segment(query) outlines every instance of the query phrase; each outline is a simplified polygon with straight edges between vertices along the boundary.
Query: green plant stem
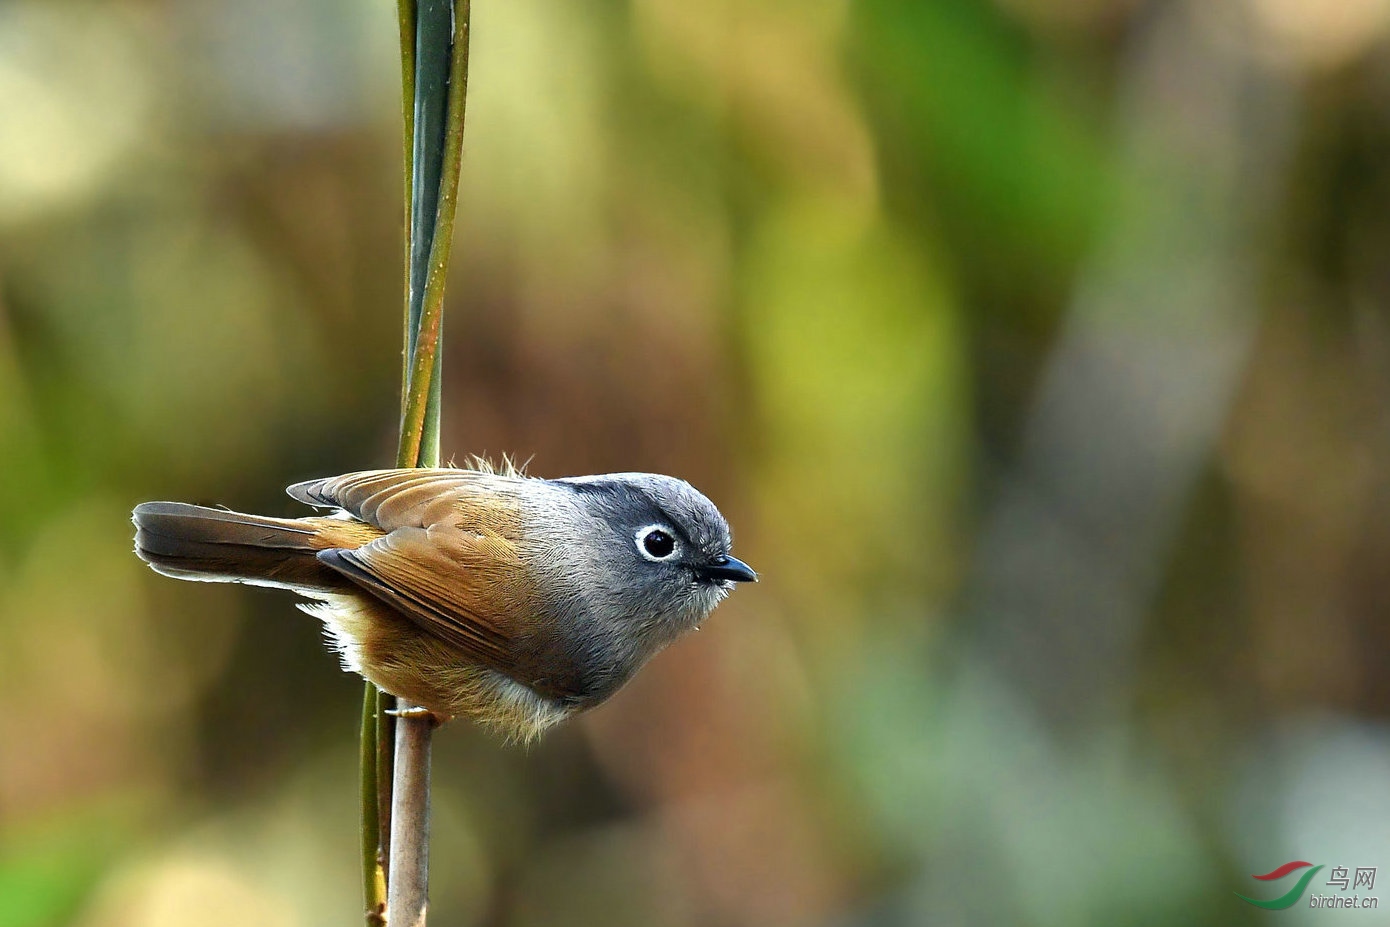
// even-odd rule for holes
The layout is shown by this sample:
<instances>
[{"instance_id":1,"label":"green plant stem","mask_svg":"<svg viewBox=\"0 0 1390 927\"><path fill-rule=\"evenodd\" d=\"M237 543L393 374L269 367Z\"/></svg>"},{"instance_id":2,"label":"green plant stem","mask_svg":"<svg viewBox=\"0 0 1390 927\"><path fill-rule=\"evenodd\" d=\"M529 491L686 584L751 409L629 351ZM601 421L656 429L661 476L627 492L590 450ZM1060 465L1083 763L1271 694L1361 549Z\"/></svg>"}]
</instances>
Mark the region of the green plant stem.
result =
<instances>
[{"instance_id":1,"label":"green plant stem","mask_svg":"<svg viewBox=\"0 0 1390 927\"><path fill-rule=\"evenodd\" d=\"M469 0L420 0L416 6L411 91L409 197L406 332L406 355L398 467L438 466L443 296L453 238L466 106L470 8ZM387 918L392 927L424 927L428 888L428 839L430 815L429 765L434 717L402 701L395 723L395 746L390 803L387 876ZM383 726L378 715L378 737ZM402 23L403 50L406 32Z\"/></svg>"},{"instance_id":2,"label":"green plant stem","mask_svg":"<svg viewBox=\"0 0 1390 927\"><path fill-rule=\"evenodd\" d=\"M442 330L443 298L453 238L465 119L469 49L470 0L456 0L454 15L454 37L449 63L449 74L442 156L439 160L437 193L428 249L420 248L417 240L412 240L411 310L407 337L413 359L406 382L406 396L396 465L403 467L439 465L439 344ZM423 233L419 210L412 218L412 237ZM416 160L431 166L421 154L420 131L415 142ZM414 199L418 203L424 202L417 189Z\"/></svg>"},{"instance_id":3,"label":"green plant stem","mask_svg":"<svg viewBox=\"0 0 1390 927\"><path fill-rule=\"evenodd\" d=\"M394 706L394 699L367 680L364 684L363 708L360 734L361 850L365 914L368 927L384 926L387 897L386 861L390 850L383 844L383 835L390 834L390 758L393 745L392 726L387 712ZM416 0L398 0L398 23L401 55L404 246L403 272L404 318L408 332L411 322L411 232L414 128ZM402 356L402 380L406 382L410 365L409 342L407 338ZM402 390L402 413L407 392Z\"/></svg>"},{"instance_id":4,"label":"green plant stem","mask_svg":"<svg viewBox=\"0 0 1390 927\"><path fill-rule=\"evenodd\" d=\"M428 446L438 447L437 437L440 385L440 357L437 351L439 322L435 319L432 343L422 353L420 341L425 332L426 292L431 271L443 184L449 114L448 103L453 42L454 16L451 0L418 0L416 23L414 92L412 104L413 128L410 202L407 313L405 340L408 362L403 397L401 440L397 463L401 468L433 463ZM423 354L433 362L423 376L417 376L415 367ZM417 417L412 418L411 398L419 392L425 397Z\"/></svg>"},{"instance_id":5,"label":"green plant stem","mask_svg":"<svg viewBox=\"0 0 1390 927\"><path fill-rule=\"evenodd\" d=\"M372 683L366 683L363 702L360 745L361 751L361 798L362 868L366 923L371 927L381 927L385 924L386 902L386 887L385 876L381 863L381 832L379 806L377 689Z\"/></svg>"},{"instance_id":6,"label":"green plant stem","mask_svg":"<svg viewBox=\"0 0 1390 927\"><path fill-rule=\"evenodd\" d=\"M394 718L391 712L396 706L395 696L376 689L376 708L377 726L376 730L378 799L379 838L383 845L378 846L377 863L383 874L383 886L389 884L388 849L384 844L389 838L391 827L390 821L394 742Z\"/></svg>"},{"instance_id":7,"label":"green plant stem","mask_svg":"<svg viewBox=\"0 0 1390 927\"><path fill-rule=\"evenodd\" d=\"M416 66L415 39L417 24L417 0L398 0L398 19L401 66L402 101L403 202L403 316L405 335L402 348L402 384L408 383L410 374L410 333L413 327L411 282L412 272L411 251L412 247L413 177L415 70ZM404 410L406 392L402 390L402 414Z\"/></svg>"}]
</instances>

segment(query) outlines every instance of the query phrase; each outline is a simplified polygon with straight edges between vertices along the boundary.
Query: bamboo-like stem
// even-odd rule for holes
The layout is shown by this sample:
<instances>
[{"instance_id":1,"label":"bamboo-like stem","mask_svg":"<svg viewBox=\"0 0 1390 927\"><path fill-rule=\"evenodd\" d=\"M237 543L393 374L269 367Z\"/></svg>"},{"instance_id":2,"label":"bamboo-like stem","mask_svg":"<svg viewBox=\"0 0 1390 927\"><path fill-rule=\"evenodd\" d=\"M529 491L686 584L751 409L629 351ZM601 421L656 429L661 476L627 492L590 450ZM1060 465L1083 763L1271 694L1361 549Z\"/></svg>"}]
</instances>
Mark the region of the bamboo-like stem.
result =
<instances>
[{"instance_id":1,"label":"bamboo-like stem","mask_svg":"<svg viewBox=\"0 0 1390 927\"><path fill-rule=\"evenodd\" d=\"M450 131L451 123L462 121L462 108L449 108L453 92L467 83L452 78L456 71L454 57L467 54L467 42L454 42L457 24L467 19L455 15L457 0L418 0L415 39L415 75L413 105L413 128L408 305L405 338L408 358L400 444L396 465L406 467L437 464L441 383L438 347L443 280L433 281L436 271L447 267L448 250L436 248L440 235L451 243L453 210L448 207L447 222L442 221L441 207L455 198L457 165L452 173L446 170L450 142L462 135ZM425 318L432 310L435 319Z\"/></svg>"},{"instance_id":2,"label":"bamboo-like stem","mask_svg":"<svg viewBox=\"0 0 1390 927\"><path fill-rule=\"evenodd\" d=\"M470 7L469 0L421 0L416 10L411 131L412 139L409 198L406 340L407 350L398 467L439 465L440 353L444 289L453 237L466 105ZM424 927L428 892L428 845L430 810L430 751L434 717L402 702L396 723L390 822L387 917L392 927Z\"/></svg>"},{"instance_id":3,"label":"bamboo-like stem","mask_svg":"<svg viewBox=\"0 0 1390 927\"><path fill-rule=\"evenodd\" d=\"M438 466L438 440L439 342L441 335L444 291L452 245L465 120L469 48L470 0L455 0L454 39L450 60L446 126L433 234L428 253L423 291L419 299L420 311L413 321L413 362L408 375L397 466ZM412 264L417 264L421 256L418 248L412 252ZM419 279L417 274L412 283L412 298Z\"/></svg>"},{"instance_id":4,"label":"bamboo-like stem","mask_svg":"<svg viewBox=\"0 0 1390 927\"><path fill-rule=\"evenodd\" d=\"M376 756L378 831L379 842L376 859L377 865L382 873L382 902L384 906L386 887L389 883L390 872L387 868L389 853L387 845L391 831L391 796L394 755L394 736L395 726L392 712L396 705L395 697L378 689L375 691L376 709Z\"/></svg>"},{"instance_id":5,"label":"bamboo-like stem","mask_svg":"<svg viewBox=\"0 0 1390 927\"><path fill-rule=\"evenodd\" d=\"M363 884L366 924L370 927L384 927L386 912L386 882L381 863L381 836L379 806L378 751L377 728L377 689L368 681L365 689L362 713L361 750L361 841Z\"/></svg>"},{"instance_id":6,"label":"bamboo-like stem","mask_svg":"<svg viewBox=\"0 0 1390 927\"><path fill-rule=\"evenodd\" d=\"M402 343L402 378L401 411L405 408L411 358L410 350L412 323L411 274L412 224L414 175L413 153L415 126L416 49L415 42L418 14L418 0L397 0L400 55L401 59L403 186L403 328L406 333ZM389 712L396 707L396 698L390 694L377 691L377 760L379 768L378 810L381 836L389 842L391 813L392 759L394 748L394 724ZM378 858L384 870L389 858L389 847L383 843L379 848Z\"/></svg>"},{"instance_id":7,"label":"bamboo-like stem","mask_svg":"<svg viewBox=\"0 0 1390 927\"><path fill-rule=\"evenodd\" d=\"M391 877L388 890L388 919L391 927L425 927L428 899L428 852L430 821L430 756L434 719L426 712L409 713L411 708L401 702L404 713L397 717L395 769L391 818Z\"/></svg>"},{"instance_id":8,"label":"bamboo-like stem","mask_svg":"<svg viewBox=\"0 0 1390 927\"><path fill-rule=\"evenodd\" d=\"M389 852L381 837L390 833L390 759L393 746L392 727L387 713L394 705L393 697L380 691L369 681L365 681L360 736L361 859L366 927L382 927L385 923L387 900L387 873L385 868ZM403 284L405 324L408 332L410 325L411 234L410 230L412 206L415 69L416 0L397 0L401 63L404 236ZM402 355L402 383L408 381L410 360L407 338ZM402 389L402 408L404 412L406 391Z\"/></svg>"},{"instance_id":9,"label":"bamboo-like stem","mask_svg":"<svg viewBox=\"0 0 1390 927\"><path fill-rule=\"evenodd\" d=\"M417 24L417 0L398 0L398 19L401 65L402 101L403 200L403 307L405 336L402 347L402 384L409 383L411 358L409 333L413 327L412 316L411 282L412 270L411 258L412 240L411 228L413 205L413 171L415 70L416 66L415 39ZM406 390L402 389L402 409L404 413Z\"/></svg>"}]
</instances>

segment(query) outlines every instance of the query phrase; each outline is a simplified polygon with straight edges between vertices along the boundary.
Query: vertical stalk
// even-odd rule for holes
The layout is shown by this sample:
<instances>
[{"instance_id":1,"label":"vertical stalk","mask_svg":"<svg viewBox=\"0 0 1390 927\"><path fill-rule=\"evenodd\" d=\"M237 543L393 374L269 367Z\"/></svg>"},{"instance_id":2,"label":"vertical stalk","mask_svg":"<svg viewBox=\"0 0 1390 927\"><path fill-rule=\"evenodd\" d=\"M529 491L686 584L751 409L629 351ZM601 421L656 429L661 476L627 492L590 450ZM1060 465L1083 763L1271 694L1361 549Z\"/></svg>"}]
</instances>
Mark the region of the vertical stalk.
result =
<instances>
[{"instance_id":1,"label":"vertical stalk","mask_svg":"<svg viewBox=\"0 0 1390 927\"><path fill-rule=\"evenodd\" d=\"M403 398L397 466L438 466L443 295L453 237L466 104L470 9L469 0L418 0L412 5L413 33L406 28L405 0L401 0L403 100L410 151L408 162L407 283ZM428 844L430 805L430 749L434 717L402 702L396 715L395 746L390 803L386 912L392 927L423 927L426 917L428 882ZM376 712L376 736L383 734L384 716Z\"/></svg>"},{"instance_id":2,"label":"vertical stalk","mask_svg":"<svg viewBox=\"0 0 1390 927\"><path fill-rule=\"evenodd\" d=\"M378 763L377 710L378 690L368 681L365 685L360 738L361 790L361 841L363 886L366 922L369 927L382 927L385 923L386 901L386 882L382 862L379 799L380 784Z\"/></svg>"},{"instance_id":3,"label":"vertical stalk","mask_svg":"<svg viewBox=\"0 0 1390 927\"><path fill-rule=\"evenodd\" d=\"M395 700L367 680L365 684L360 736L360 800L362 871L366 927L384 927L387 907L387 849L382 836L390 834L392 728L389 713ZM404 251L403 270L404 315L407 336L402 354L402 384L408 383L411 360L408 334L411 330L411 222L413 211L413 170L415 74L416 65L415 40L417 17L416 0L397 0L402 92L403 206ZM405 408L407 389L402 389L402 413Z\"/></svg>"},{"instance_id":4,"label":"vertical stalk","mask_svg":"<svg viewBox=\"0 0 1390 927\"><path fill-rule=\"evenodd\" d=\"M393 927L425 927L428 900L428 852L430 821L430 758L432 734L435 722L427 712L409 713L397 716L395 770L391 819L390 866L391 876L388 888L388 920Z\"/></svg>"},{"instance_id":5,"label":"vertical stalk","mask_svg":"<svg viewBox=\"0 0 1390 927\"><path fill-rule=\"evenodd\" d=\"M411 362L407 373L397 465L403 467L439 465L440 342L444 291L453 236L466 109L470 0L425 0L420 4L417 30L414 151L410 259L410 284L406 339Z\"/></svg>"},{"instance_id":6,"label":"vertical stalk","mask_svg":"<svg viewBox=\"0 0 1390 927\"><path fill-rule=\"evenodd\" d=\"M378 688L375 692L376 716L376 755L378 838L376 861L382 875L380 900L384 911L386 887L389 883L388 856L387 842L390 834L391 794L394 757L394 736L395 730L393 710L396 706L396 698Z\"/></svg>"},{"instance_id":7,"label":"vertical stalk","mask_svg":"<svg viewBox=\"0 0 1390 927\"><path fill-rule=\"evenodd\" d=\"M402 107L403 199L403 296L405 336L402 349L402 385L408 382L411 358L410 349L410 333L413 327L411 289L412 270L411 255L412 250L413 182L413 159L415 124L414 111L416 54L415 49L415 35L417 27L417 0L397 0L401 67ZM402 388L402 411L405 403L406 390Z\"/></svg>"}]
</instances>

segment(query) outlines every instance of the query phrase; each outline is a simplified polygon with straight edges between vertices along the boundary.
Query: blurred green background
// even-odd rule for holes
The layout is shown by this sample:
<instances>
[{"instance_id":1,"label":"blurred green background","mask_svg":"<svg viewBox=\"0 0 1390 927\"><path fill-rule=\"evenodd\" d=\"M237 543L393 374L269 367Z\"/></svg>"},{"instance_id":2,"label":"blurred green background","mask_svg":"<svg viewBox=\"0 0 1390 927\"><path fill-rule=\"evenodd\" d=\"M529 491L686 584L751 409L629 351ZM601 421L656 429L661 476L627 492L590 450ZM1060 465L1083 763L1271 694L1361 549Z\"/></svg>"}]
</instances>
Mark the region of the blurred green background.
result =
<instances>
[{"instance_id":1,"label":"blurred green background","mask_svg":"<svg viewBox=\"0 0 1390 927\"><path fill-rule=\"evenodd\" d=\"M468 137L445 341L444 455L514 453L541 476L646 469L686 476L721 504L763 582L740 592L605 706L523 751L457 722L436 737L432 924L711 927L1312 924L1335 918L1383 924L1384 912L1258 911L1233 896L1279 893L1248 878L1294 858L1348 868L1390 865L1390 5L1382 0L705 0L476 0ZM128 509L142 499L180 499L290 515L284 484L391 461L400 367L400 168L396 25L390 0L2 0L0 41L0 927L360 924L355 794L358 681L342 673L288 595L163 581L132 557Z\"/></svg>"}]
</instances>

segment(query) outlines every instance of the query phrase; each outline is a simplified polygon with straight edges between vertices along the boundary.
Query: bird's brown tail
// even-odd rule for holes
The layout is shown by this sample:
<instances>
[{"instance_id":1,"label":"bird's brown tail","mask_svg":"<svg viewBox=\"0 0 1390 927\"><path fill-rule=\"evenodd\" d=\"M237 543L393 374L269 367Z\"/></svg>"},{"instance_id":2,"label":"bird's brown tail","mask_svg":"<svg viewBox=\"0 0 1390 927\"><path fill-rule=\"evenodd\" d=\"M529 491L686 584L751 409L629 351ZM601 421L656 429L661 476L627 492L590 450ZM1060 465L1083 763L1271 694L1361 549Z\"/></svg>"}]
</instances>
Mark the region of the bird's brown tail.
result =
<instances>
[{"instance_id":1,"label":"bird's brown tail","mask_svg":"<svg viewBox=\"0 0 1390 927\"><path fill-rule=\"evenodd\" d=\"M316 552L330 546L310 520L278 519L174 502L151 502L137 505L131 518L136 527L135 547L137 555L160 574L181 579L215 582L235 582L288 588L304 591L335 591L344 587L340 576L317 561Z\"/></svg>"}]
</instances>

